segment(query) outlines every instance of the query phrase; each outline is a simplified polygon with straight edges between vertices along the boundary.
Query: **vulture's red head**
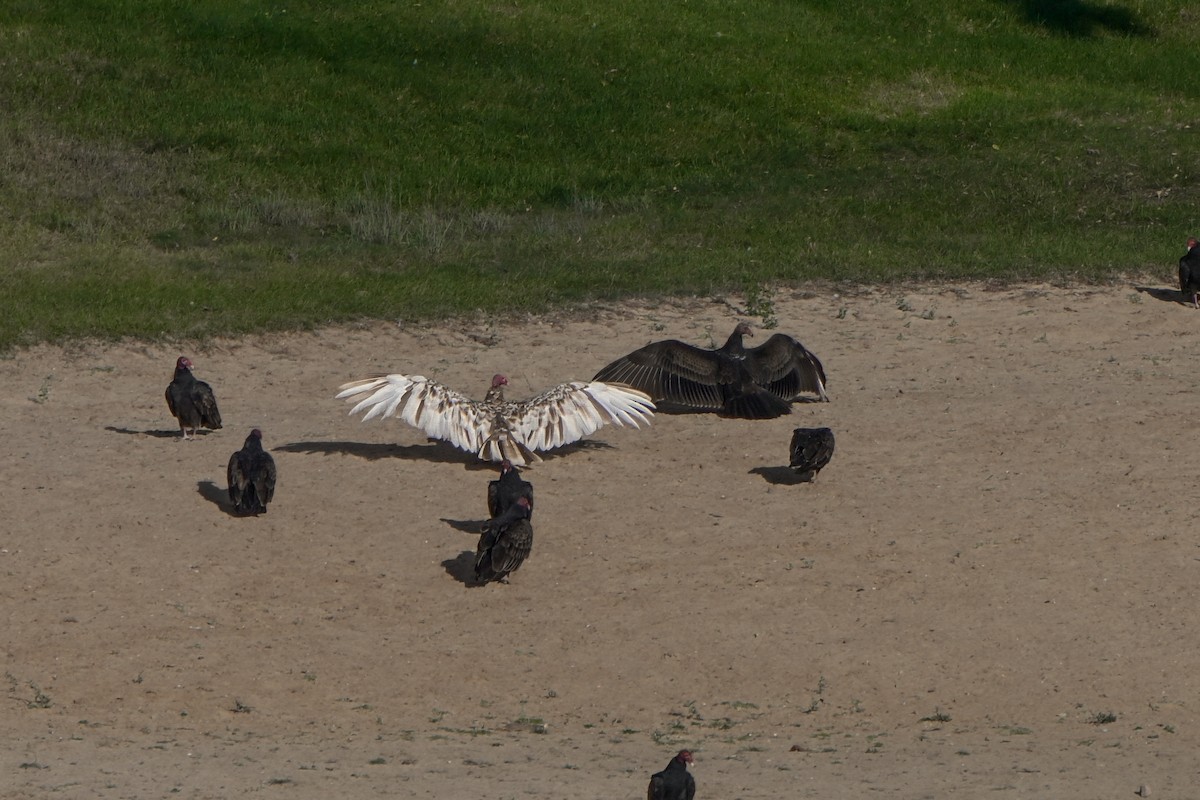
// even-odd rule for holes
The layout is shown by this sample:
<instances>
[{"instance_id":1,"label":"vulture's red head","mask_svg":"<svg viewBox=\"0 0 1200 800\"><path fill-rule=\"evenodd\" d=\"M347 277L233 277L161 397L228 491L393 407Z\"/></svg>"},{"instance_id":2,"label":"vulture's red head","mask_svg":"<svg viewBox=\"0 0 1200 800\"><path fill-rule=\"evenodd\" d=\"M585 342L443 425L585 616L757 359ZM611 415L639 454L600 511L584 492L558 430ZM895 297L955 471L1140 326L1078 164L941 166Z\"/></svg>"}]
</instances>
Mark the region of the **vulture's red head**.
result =
<instances>
[{"instance_id":1,"label":"vulture's red head","mask_svg":"<svg viewBox=\"0 0 1200 800\"><path fill-rule=\"evenodd\" d=\"M262 433L260 429L256 428L250 432L250 437L260 440L262 439Z\"/></svg>"},{"instance_id":2,"label":"vulture's red head","mask_svg":"<svg viewBox=\"0 0 1200 800\"><path fill-rule=\"evenodd\" d=\"M501 473L505 474L515 468L513 464L509 459L503 459L500 465Z\"/></svg>"},{"instance_id":3,"label":"vulture's red head","mask_svg":"<svg viewBox=\"0 0 1200 800\"><path fill-rule=\"evenodd\" d=\"M491 386L493 388L497 388L508 385L508 379L504 375L500 374L493 375Z\"/></svg>"},{"instance_id":4,"label":"vulture's red head","mask_svg":"<svg viewBox=\"0 0 1200 800\"><path fill-rule=\"evenodd\" d=\"M526 509L530 509L531 508L529 500L526 496L521 496L515 501L518 505Z\"/></svg>"},{"instance_id":5,"label":"vulture's red head","mask_svg":"<svg viewBox=\"0 0 1200 800\"><path fill-rule=\"evenodd\" d=\"M176 365L176 369L183 369L190 370L193 365L191 361L186 357L180 356L177 361Z\"/></svg>"},{"instance_id":6,"label":"vulture's red head","mask_svg":"<svg viewBox=\"0 0 1200 800\"><path fill-rule=\"evenodd\" d=\"M686 749L681 751L676 755L676 760L685 764L693 764L694 760L692 752Z\"/></svg>"},{"instance_id":7,"label":"vulture's red head","mask_svg":"<svg viewBox=\"0 0 1200 800\"><path fill-rule=\"evenodd\" d=\"M1198 240L1194 237L1190 237L1187 241L1187 247L1189 251L1196 247L1200 242L1200 240Z\"/></svg>"},{"instance_id":8,"label":"vulture's red head","mask_svg":"<svg viewBox=\"0 0 1200 800\"><path fill-rule=\"evenodd\" d=\"M739 322L735 330L735 333L745 336L752 336L754 335L752 327L747 322Z\"/></svg>"}]
</instances>

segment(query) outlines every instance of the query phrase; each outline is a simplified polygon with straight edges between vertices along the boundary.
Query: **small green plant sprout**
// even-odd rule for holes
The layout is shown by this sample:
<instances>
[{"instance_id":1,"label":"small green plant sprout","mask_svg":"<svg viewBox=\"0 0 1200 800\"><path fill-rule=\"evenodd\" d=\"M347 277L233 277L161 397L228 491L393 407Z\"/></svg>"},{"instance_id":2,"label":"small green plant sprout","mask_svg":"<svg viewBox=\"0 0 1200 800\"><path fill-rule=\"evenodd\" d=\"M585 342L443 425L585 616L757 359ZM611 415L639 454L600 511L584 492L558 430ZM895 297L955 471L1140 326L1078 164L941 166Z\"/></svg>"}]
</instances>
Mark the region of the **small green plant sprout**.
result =
<instances>
[{"instance_id":1,"label":"small green plant sprout","mask_svg":"<svg viewBox=\"0 0 1200 800\"><path fill-rule=\"evenodd\" d=\"M746 301L746 314L760 318L764 329L775 329L779 324L775 309L775 289L767 284L759 282L749 283L745 291Z\"/></svg>"}]
</instances>

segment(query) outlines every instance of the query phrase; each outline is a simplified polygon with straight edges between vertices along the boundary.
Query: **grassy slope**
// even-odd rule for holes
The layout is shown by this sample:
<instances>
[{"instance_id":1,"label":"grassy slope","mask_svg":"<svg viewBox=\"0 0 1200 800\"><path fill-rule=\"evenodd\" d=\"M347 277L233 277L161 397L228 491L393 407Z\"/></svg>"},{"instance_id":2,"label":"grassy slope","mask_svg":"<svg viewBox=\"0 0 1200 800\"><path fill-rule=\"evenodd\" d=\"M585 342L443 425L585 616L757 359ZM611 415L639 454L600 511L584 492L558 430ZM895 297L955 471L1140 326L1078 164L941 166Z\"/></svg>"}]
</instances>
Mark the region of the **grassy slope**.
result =
<instances>
[{"instance_id":1,"label":"grassy slope","mask_svg":"<svg viewBox=\"0 0 1200 800\"><path fill-rule=\"evenodd\" d=\"M9 0L0 11L0 155L0 346L77 334L196 335L364 316L431 315L638 292L696 292L815 277L867 280L933 276L1101 275L1117 270L1171 264L1191 226L1199 167L1193 129L1200 105L1186 53L1200 32L1200 16L1184 2L965 0L950 10L929 0L862 3L704 0L665 4L637 3L327 2L247 3L242 0Z\"/></svg>"}]
</instances>

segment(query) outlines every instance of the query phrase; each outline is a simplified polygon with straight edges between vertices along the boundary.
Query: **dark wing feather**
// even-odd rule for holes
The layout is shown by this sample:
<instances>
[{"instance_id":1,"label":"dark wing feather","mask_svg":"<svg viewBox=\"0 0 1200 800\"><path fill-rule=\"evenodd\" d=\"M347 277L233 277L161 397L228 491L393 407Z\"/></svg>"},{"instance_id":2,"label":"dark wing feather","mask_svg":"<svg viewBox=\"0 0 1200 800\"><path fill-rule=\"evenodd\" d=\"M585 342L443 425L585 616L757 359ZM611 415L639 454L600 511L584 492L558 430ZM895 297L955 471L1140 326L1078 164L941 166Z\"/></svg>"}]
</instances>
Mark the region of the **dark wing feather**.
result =
<instances>
[{"instance_id":1,"label":"dark wing feather","mask_svg":"<svg viewBox=\"0 0 1200 800\"><path fill-rule=\"evenodd\" d=\"M230 457L227 468L228 493L231 504L236 508L240 508L244 492L249 480L244 470L241 458L242 454L239 450Z\"/></svg>"},{"instance_id":2,"label":"dark wing feather","mask_svg":"<svg viewBox=\"0 0 1200 800\"><path fill-rule=\"evenodd\" d=\"M593 380L627 385L646 393L656 402L665 401L701 410L718 411L726 405L719 385L728 382L730 369L726 358L712 350L702 349L677 340L665 340L647 345L620 358L601 369Z\"/></svg>"},{"instance_id":3,"label":"dark wing feather","mask_svg":"<svg viewBox=\"0 0 1200 800\"><path fill-rule=\"evenodd\" d=\"M502 579L519 568L532 550L533 532L527 509L515 505L498 518L490 520L486 523L477 548L474 570L477 579L483 583Z\"/></svg>"},{"instance_id":4,"label":"dark wing feather","mask_svg":"<svg viewBox=\"0 0 1200 800\"><path fill-rule=\"evenodd\" d=\"M685 800L694 800L696 789L695 779L690 773L686 773L686 783Z\"/></svg>"},{"instance_id":5,"label":"dark wing feather","mask_svg":"<svg viewBox=\"0 0 1200 800\"><path fill-rule=\"evenodd\" d=\"M273 500L277 474L275 462L270 454L263 452L257 456L254 473L256 489L261 502L264 507Z\"/></svg>"},{"instance_id":6,"label":"dark wing feather","mask_svg":"<svg viewBox=\"0 0 1200 800\"><path fill-rule=\"evenodd\" d=\"M534 531L528 518L522 518L506 527L493 546L491 553L492 569L501 577L506 576L518 569L531 552Z\"/></svg>"},{"instance_id":7,"label":"dark wing feather","mask_svg":"<svg viewBox=\"0 0 1200 800\"><path fill-rule=\"evenodd\" d=\"M665 796L665 787L663 777L661 773L656 773L651 777L647 793L647 800L664 800Z\"/></svg>"},{"instance_id":8,"label":"dark wing feather","mask_svg":"<svg viewBox=\"0 0 1200 800\"><path fill-rule=\"evenodd\" d=\"M827 400L825 371L819 359L795 339L785 334L776 333L761 345L747 350L746 367L755 382L775 396L788 401L794 400L802 393L815 393L823 400Z\"/></svg>"},{"instance_id":9,"label":"dark wing feather","mask_svg":"<svg viewBox=\"0 0 1200 800\"><path fill-rule=\"evenodd\" d=\"M487 506L490 518L498 517L502 512L500 505L500 496L501 492L500 479L489 481L487 492Z\"/></svg>"},{"instance_id":10,"label":"dark wing feather","mask_svg":"<svg viewBox=\"0 0 1200 800\"><path fill-rule=\"evenodd\" d=\"M829 463L834 452L835 440L833 432L830 428L795 428L790 446L790 467L798 473L817 473Z\"/></svg>"},{"instance_id":11,"label":"dark wing feather","mask_svg":"<svg viewBox=\"0 0 1200 800\"><path fill-rule=\"evenodd\" d=\"M199 413L201 426L214 430L222 428L222 422L213 391L207 383L196 380L191 391L191 399Z\"/></svg>"}]
</instances>

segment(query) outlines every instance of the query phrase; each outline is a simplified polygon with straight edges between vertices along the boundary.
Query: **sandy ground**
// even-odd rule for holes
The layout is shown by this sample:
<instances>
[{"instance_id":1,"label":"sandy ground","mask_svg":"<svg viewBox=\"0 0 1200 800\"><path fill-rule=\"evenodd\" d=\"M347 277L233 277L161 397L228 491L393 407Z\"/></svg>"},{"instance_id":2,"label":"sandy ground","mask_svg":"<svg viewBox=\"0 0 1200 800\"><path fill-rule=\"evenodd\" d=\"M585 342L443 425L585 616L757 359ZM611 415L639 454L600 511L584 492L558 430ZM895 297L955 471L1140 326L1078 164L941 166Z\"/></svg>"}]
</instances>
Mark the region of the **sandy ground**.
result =
<instances>
[{"instance_id":1,"label":"sandy ground","mask_svg":"<svg viewBox=\"0 0 1200 800\"><path fill-rule=\"evenodd\" d=\"M1145 784L1156 798L1194 797L1200 778L1200 513L1197 509L1200 313L1179 303L1176 293L1131 282L1103 288L959 285L845 291L827 287L774 298L780 329L798 337L825 361L832 403L797 405L792 416L764 422L660 414L648 430L606 428L526 473L537 489L534 554L508 585L467 585L490 468L393 420L363 424L333 397L339 383L379 371L421 372L480 397L494 371L510 375L509 397L523 397L566 379L585 379L614 357L658 338L721 343L738 316L737 300L599 306L551 318L473 321L421 328L396 321L213 343L203 348L134 342L32 348L0 359L0 602L4 611L1 794L6 798L368 798L642 798L648 778L681 746L695 749L698 798L1131 798ZM262 428L281 475L275 502L261 518L233 518L223 502L225 463L253 425ZM162 397L181 350L215 389L227 427L182 443ZM793 426L833 427L838 453L814 484L793 484L784 466Z\"/></svg>"}]
</instances>

